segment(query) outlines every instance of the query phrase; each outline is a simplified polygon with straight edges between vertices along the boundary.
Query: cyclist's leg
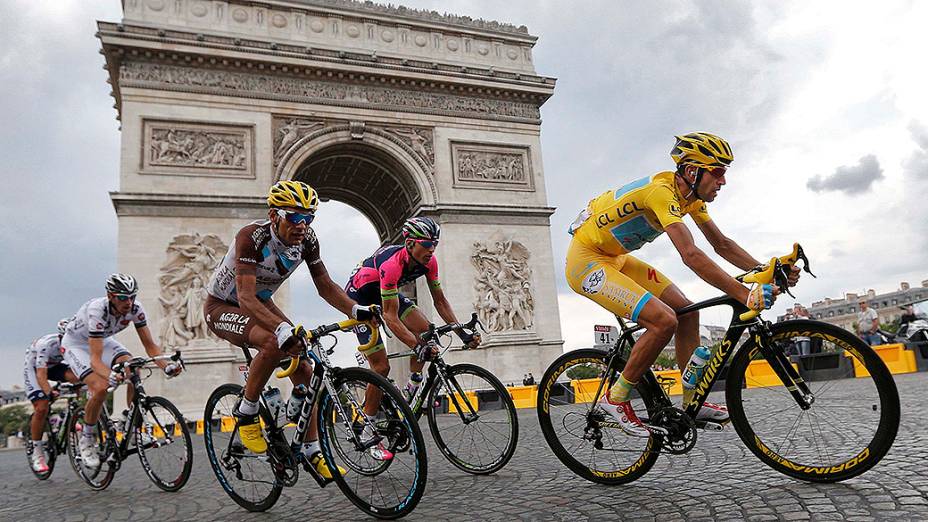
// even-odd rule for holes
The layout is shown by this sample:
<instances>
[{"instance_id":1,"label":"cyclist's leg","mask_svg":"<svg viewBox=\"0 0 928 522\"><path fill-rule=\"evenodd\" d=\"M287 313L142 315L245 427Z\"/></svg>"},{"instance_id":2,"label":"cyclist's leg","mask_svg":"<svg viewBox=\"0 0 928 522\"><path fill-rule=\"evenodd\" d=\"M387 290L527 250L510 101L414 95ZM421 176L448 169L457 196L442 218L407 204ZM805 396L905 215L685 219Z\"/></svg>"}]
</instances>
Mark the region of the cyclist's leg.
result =
<instances>
[{"instance_id":1,"label":"cyclist's leg","mask_svg":"<svg viewBox=\"0 0 928 522\"><path fill-rule=\"evenodd\" d=\"M430 322L412 301L412 300L402 294L398 294L399 304L398 317L410 331L417 337L428 330ZM420 373L424 365L424 361L420 361L414 354L410 359L410 371Z\"/></svg>"},{"instance_id":2,"label":"cyclist's leg","mask_svg":"<svg viewBox=\"0 0 928 522\"><path fill-rule=\"evenodd\" d=\"M626 256L626 262L621 271L630 277L672 309L678 310L692 303L670 279L647 263L632 256ZM675 343L676 357L679 367L682 371L699 342L699 311L677 316L678 325L675 334Z\"/></svg>"},{"instance_id":3,"label":"cyclist's leg","mask_svg":"<svg viewBox=\"0 0 928 522\"><path fill-rule=\"evenodd\" d=\"M44 424L49 408L49 402L48 398L37 382L35 369L27 359L24 370L24 381L26 394L28 399L32 404L34 411L30 425L31 441L37 441L41 440L44 429Z\"/></svg>"},{"instance_id":4,"label":"cyclist's leg","mask_svg":"<svg viewBox=\"0 0 928 522\"><path fill-rule=\"evenodd\" d=\"M111 367L119 363L129 360L131 356L130 352L119 342L112 338L105 338L104 341L103 361ZM135 392L134 387L128 379L125 383L126 389L126 406L133 403Z\"/></svg>"}]
</instances>

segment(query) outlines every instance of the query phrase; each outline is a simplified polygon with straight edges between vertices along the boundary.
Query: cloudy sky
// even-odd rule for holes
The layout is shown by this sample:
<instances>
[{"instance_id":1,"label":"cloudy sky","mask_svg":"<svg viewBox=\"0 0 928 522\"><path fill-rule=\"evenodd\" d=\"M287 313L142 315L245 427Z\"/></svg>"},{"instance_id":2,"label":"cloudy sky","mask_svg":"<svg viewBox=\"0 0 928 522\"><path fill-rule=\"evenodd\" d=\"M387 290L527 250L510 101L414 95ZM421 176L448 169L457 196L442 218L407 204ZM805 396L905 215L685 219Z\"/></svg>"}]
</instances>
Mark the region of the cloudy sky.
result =
<instances>
[{"instance_id":1,"label":"cloudy sky","mask_svg":"<svg viewBox=\"0 0 928 522\"><path fill-rule=\"evenodd\" d=\"M560 276L567 243L566 226L591 197L624 182L669 168L673 134L698 130L715 132L730 140L736 157L725 187L709 211L721 229L759 258L785 253L795 240L804 244L819 279L805 279L795 293L803 304L847 291L892 291L901 280L917 284L928 277L928 249L923 247L928 213L924 200L928 187L928 74L923 64L928 42L928 2L849 3L845 2L570 2L507 1L403 1L406 5L527 25L539 38L534 54L538 74L559 78L554 97L543 106L543 154L549 203L559 209L551 220L562 323L567 349L589 344L593 322L609 321L609 315L570 291ZM119 21L119 0L5 0L0 3L0 182L0 243L8 249L0 268L0 388L21 381L22 352L32 338L51 332L56 321L101 292L101 280L115 268L116 219L107 192L118 189L119 132L95 33L95 20ZM373 228L357 211L337 203L327 203L315 227L321 236L325 261L338 280L377 243ZM667 274L695 301L718 293L686 270L665 236L638 253ZM296 310L314 323L336 317L315 303ZM335 238L347 228L361 239L349 247L340 247ZM725 324L726 317L705 313L703 323ZM303 277L293 291L311 293L311 286ZM793 303L788 296L778 302L776 312Z\"/></svg>"}]
</instances>

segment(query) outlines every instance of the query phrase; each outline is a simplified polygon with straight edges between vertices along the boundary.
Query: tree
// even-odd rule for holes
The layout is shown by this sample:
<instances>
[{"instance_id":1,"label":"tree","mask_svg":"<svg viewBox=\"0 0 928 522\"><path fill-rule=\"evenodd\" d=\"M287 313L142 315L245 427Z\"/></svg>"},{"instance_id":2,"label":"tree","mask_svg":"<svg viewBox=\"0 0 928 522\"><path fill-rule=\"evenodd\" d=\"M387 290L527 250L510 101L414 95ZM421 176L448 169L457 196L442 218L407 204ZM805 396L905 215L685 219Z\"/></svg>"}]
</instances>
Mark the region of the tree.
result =
<instances>
[{"instance_id":1,"label":"tree","mask_svg":"<svg viewBox=\"0 0 928 522\"><path fill-rule=\"evenodd\" d=\"M28 421L31 413L25 405L9 406L4 408L0 408L0 434L11 436L22 430L28 425Z\"/></svg>"},{"instance_id":2,"label":"tree","mask_svg":"<svg viewBox=\"0 0 928 522\"><path fill-rule=\"evenodd\" d=\"M597 378L601 376L601 369L597 366L592 366L584 364L581 364L568 369L566 373L569 378L573 380Z\"/></svg>"}]
</instances>

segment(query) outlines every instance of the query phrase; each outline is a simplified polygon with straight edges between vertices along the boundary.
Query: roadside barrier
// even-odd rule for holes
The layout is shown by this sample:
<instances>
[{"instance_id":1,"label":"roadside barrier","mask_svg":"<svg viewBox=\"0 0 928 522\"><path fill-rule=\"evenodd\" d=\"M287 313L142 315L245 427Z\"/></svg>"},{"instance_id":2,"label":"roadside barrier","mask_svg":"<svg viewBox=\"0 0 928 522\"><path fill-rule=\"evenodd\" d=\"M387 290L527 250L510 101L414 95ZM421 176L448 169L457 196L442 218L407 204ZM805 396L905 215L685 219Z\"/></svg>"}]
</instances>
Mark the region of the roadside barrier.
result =
<instances>
[{"instance_id":1,"label":"roadside barrier","mask_svg":"<svg viewBox=\"0 0 928 522\"><path fill-rule=\"evenodd\" d=\"M850 376L853 369L853 364L850 359L833 352L829 352L803 355L798 357L798 369L801 377L807 382L830 380L845 378Z\"/></svg>"},{"instance_id":2,"label":"roadside barrier","mask_svg":"<svg viewBox=\"0 0 928 522\"><path fill-rule=\"evenodd\" d=\"M516 408L535 408L537 403L537 385L532 385L530 386L514 386L508 388Z\"/></svg>"},{"instance_id":3,"label":"roadside barrier","mask_svg":"<svg viewBox=\"0 0 928 522\"><path fill-rule=\"evenodd\" d=\"M748 367L745 372L745 379L747 388L778 386L783 386L782 382L770 365L768 361L764 359L750 361ZM797 365L793 362L792 366L798 371Z\"/></svg>"},{"instance_id":4,"label":"roadside barrier","mask_svg":"<svg viewBox=\"0 0 928 522\"><path fill-rule=\"evenodd\" d=\"M872 346L873 349L884 362L892 374L900 374L911 373L917 371L916 358L914 352L910 350L906 350L904 345L900 343L893 344ZM866 368L855 358L852 357L855 369L855 375L858 377L866 377L870 375ZM844 355L850 358L850 353Z\"/></svg>"}]
</instances>

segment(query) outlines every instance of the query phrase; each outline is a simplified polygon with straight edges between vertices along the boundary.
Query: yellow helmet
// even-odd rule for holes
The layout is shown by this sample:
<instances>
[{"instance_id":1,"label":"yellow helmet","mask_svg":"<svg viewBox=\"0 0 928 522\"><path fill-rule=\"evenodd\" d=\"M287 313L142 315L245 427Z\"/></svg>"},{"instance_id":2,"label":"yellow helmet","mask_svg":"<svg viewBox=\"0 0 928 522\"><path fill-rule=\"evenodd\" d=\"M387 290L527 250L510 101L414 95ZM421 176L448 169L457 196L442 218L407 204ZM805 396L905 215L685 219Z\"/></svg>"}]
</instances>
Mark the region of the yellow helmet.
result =
<instances>
[{"instance_id":1,"label":"yellow helmet","mask_svg":"<svg viewBox=\"0 0 928 522\"><path fill-rule=\"evenodd\" d=\"M269 206L273 208L286 207L293 207L305 210L309 212L315 212L319 203L319 198L315 190L305 183L298 181L282 180L273 185L270 190L267 200Z\"/></svg>"},{"instance_id":2,"label":"yellow helmet","mask_svg":"<svg viewBox=\"0 0 928 522\"><path fill-rule=\"evenodd\" d=\"M677 165L684 164L689 164L704 168L728 167L734 159L730 146L724 139L708 133L698 132L675 137L677 141L670 154Z\"/></svg>"}]
</instances>

